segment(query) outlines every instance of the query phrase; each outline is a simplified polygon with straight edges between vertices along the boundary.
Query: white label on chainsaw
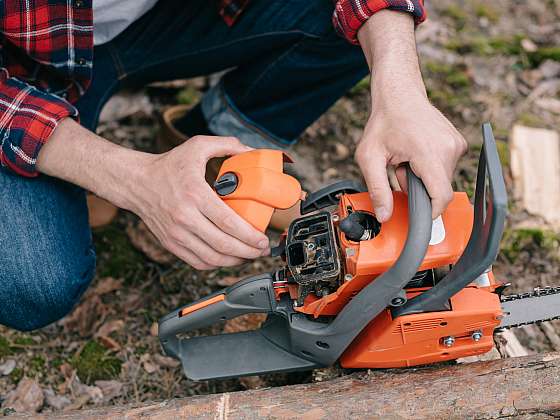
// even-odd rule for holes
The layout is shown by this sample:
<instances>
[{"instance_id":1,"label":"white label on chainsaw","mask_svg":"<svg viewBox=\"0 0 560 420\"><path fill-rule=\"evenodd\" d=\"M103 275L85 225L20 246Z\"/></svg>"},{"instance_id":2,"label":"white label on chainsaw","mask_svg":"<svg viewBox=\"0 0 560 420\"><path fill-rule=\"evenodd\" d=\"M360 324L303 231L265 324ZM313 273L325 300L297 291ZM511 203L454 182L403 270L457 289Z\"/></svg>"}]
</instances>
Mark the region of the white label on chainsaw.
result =
<instances>
[{"instance_id":1,"label":"white label on chainsaw","mask_svg":"<svg viewBox=\"0 0 560 420\"><path fill-rule=\"evenodd\" d=\"M442 242L445 238L446 233L442 217L438 216L432 223L431 237L429 245L436 245Z\"/></svg>"}]
</instances>

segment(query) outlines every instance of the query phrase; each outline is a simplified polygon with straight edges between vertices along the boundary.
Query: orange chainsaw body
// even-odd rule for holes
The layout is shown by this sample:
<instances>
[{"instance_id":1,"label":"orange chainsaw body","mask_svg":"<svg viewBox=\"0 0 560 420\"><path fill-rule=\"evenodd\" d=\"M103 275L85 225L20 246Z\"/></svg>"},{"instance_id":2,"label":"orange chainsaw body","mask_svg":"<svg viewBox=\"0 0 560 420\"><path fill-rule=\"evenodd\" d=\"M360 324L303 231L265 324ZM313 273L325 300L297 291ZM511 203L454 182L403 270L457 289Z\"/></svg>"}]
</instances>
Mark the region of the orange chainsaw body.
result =
<instances>
[{"instance_id":1,"label":"orange chainsaw body","mask_svg":"<svg viewBox=\"0 0 560 420\"><path fill-rule=\"evenodd\" d=\"M404 367L437 362L486 353L493 348L493 331L500 323L502 313L499 296L494 291L500 284L495 281L492 272L484 274L485 282L464 288L450 299L449 307L440 311L419 313L392 318L389 308L372 320L342 355L340 362L344 368L381 368ZM336 224L351 212L365 212L375 216L369 193L343 194L337 208L332 212L339 250L343 281L336 290L321 298L309 293L301 306L294 306L294 310L314 318L336 316L346 304L366 286L394 264L404 246L408 230L408 206L406 193L394 192L394 211L390 220L382 224L379 233L371 239L357 242L349 240ZM227 159L220 171L220 177L226 173L236 173L240 183L234 192L223 198L228 205L259 230L265 230L275 209L292 207L302 195L298 181L282 172L283 163L290 160L279 151L258 150ZM441 269L455 264L463 253L471 235L474 211L466 194L457 192L442 216L444 235L438 242L430 245L419 270ZM298 285L287 284L275 287L276 299L287 293L295 299ZM428 289L424 288L406 289L408 299ZM445 337L454 337L451 347L445 343Z\"/></svg>"}]
</instances>

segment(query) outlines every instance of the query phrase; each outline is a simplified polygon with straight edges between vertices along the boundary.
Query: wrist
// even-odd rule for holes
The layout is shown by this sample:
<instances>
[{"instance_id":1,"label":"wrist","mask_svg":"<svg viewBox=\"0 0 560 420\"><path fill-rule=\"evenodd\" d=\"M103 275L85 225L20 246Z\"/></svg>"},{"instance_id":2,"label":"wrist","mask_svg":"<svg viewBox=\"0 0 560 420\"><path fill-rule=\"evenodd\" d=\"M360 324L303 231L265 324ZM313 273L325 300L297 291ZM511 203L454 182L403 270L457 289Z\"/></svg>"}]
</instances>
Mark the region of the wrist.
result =
<instances>
[{"instance_id":1,"label":"wrist","mask_svg":"<svg viewBox=\"0 0 560 420\"><path fill-rule=\"evenodd\" d=\"M113 150L111 156L104 166L105 176L97 182L92 191L98 195L110 201L119 207L139 215L141 214L146 205L147 190L149 185L149 168L158 155L136 151L122 147L118 147L118 149Z\"/></svg>"},{"instance_id":2,"label":"wrist","mask_svg":"<svg viewBox=\"0 0 560 420\"><path fill-rule=\"evenodd\" d=\"M71 119L62 120L47 142L42 148L37 159L37 167L39 171L47 175L62 179L79 186L109 201L117 206L128 210L135 211L139 189L146 180L145 168L153 155L128 149L114 144L87 130Z\"/></svg>"},{"instance_id":3,"label":"wrist","mask_svg":"<svg viewBox=\"0 0 560 420\"><path fill-rule=\"evenodd\" d=\"M369 18L358 33L358 38L371 69L371 86L372 100L377 106L381 103L406 100L414 98L426 98L426 93L419 65L416 47L413 18L409 14L388 10L382 10Z\"/></svg>"}]
</instances>

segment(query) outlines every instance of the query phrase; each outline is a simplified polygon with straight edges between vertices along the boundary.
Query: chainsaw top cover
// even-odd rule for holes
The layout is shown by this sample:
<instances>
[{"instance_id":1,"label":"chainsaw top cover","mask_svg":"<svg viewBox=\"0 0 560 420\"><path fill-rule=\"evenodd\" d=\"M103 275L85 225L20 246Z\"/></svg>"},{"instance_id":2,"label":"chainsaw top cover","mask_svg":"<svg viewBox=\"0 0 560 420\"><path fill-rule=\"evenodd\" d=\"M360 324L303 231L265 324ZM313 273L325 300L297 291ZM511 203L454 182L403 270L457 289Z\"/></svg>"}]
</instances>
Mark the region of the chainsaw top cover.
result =
<instances>
[{"instance_id":1,"label":"chainsaw top cover","mask_svg":"<svg viewBox=\"0 0 560 420\"><path fill-rule=\"evenodd\" d=\"M286 154L279 150L260 149L233 156L224 161L221 168L214 186L215 191L223 200L231 208L245 220L257 229L264 232L268 226L275 209L287 209L297 204L302 194L301 186L295 178L284 173L284 164L293 162Z\"/></svg>"}]
</instances>

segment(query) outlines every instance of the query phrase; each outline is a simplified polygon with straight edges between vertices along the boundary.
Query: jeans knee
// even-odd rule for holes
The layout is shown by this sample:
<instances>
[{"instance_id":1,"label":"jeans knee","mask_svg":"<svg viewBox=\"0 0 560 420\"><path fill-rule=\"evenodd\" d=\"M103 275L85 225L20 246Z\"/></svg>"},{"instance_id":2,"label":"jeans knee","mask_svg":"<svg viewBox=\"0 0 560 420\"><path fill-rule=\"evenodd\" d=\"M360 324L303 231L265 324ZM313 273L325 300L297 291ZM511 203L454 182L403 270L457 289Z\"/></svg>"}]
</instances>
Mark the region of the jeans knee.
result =
<instances>
[{"instance_id":1,"label":"jeans knee","mask_svg":"<svg viewBox=\"0 0 560 420\"><path fill-rule=\"evenodd\" d=\"M4 288L0 293L0 323L21 331L31 331L48 325L62 318L71 311L87 288L95 274L95 252L91 248L77 256L75 252L67 253L64 257L59 254L47 257L39 256L37 261L27 261L24 267L13 267L8 274L4 266L2 277Z\"/></svg>"}]
</instances>

